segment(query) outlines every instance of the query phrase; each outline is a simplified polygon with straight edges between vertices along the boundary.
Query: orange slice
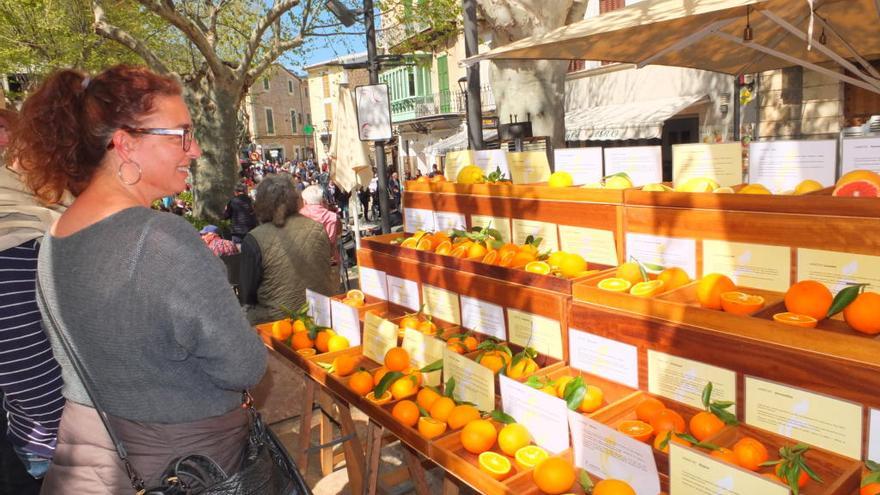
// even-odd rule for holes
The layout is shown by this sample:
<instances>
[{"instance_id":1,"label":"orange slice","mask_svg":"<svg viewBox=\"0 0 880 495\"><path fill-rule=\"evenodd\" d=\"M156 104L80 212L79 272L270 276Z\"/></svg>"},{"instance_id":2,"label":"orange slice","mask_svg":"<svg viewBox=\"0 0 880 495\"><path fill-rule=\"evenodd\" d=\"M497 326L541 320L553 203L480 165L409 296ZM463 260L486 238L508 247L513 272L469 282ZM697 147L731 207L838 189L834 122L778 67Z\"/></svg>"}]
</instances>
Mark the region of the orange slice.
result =
<instances>
[{"instance_id":1,"label":"orange slice","mask_svg":"<svg viewBox=\"0 0 880 495\"><path fill-rule=\"evenodd\" d=\"M517 253L509 250L502 254L498 261L498 265L504 267L510 267Z\"/></svg>"},{"instance_id":2,"label":"orange slice","mask_svg":"<svg viewBox=\"0 0 880 495\"><path fill-rule=\"evenodd\" d=\"M450 256L458 258L463 258L467 257L469 245L463 243L458 245L451 251Z\"/></svg>"},{"instance_id":3,"label":"orange slice","mask_svg":"<svg viewBox=\"0 0 880 495\"><path fill-rule=\"evenodd\" d=\"M412 237L405 239L400 245L401 247L408 248L415 248L417 245L418 240L414 237Z\"/></svg>"},{"instance_id":4,"label":"orange slice","mask_svg":"<svg viewBox=\"0 0 880 495\"><path fill-rule=\"evenodd\" d=\"M447 423L427 416L423 416L419 418L417 426L420 434L425 438L430 439L438 437L447 430Z\"/></svg>"},{"instance_id":5,"label":"orange slice","mask_svg":"<svg viewBox=\"0 0 880 495\"><path fill-rule=\"evenodd\" d=\"M312 348L304 348L302 349L296 350L297 353L304 357L308 357L315 356L317 352L316 349Z\"/></svg>"},{"instance_id":6,"label":"orange slice","mask_svg":"<svg viewBox=\"0 0 880 495\"><path fill-rule=\"evenodd\" d=\"M600 289L608 291L617 292L625 292L629 290L632 284L628 281L624 279L612 277L601 280L597 286Z\"/></svg>"},{"instance_id":7,"label":"orange slice","mask_svg":"<svg viewBox=\"0 0 880 495\"><path fill-rule=\"evenodd\" d=\"M741 315L748 315L756 312L763 308L765 301L763 297L736 291L730 291L721 293L721 305L723 310L729 313Z\"/></svg>"},{"instance_id":8,"label":"orange slice","mask_svg":"<svg viewBox=\"0 0 880 495\"><path fill-rule=\"evenodd\" d=\"M788 312L774 314L773 317L774 321L790 325L808 328L815 328L818 322L816 319L809 316Z\"/></svg>"},{"instance_id":9,"label":"orange slice","mask_svg":"<svg viewBox=\"0 0 880 495\"><path fill-rule=\"evenodd\" d=\"M662 292L665 286L665 282L661 280L652 280L650 281L640 282L632 286L629 292L631 295L643 297L652 297Z\"/></svg>"},{"instance_id":10,"label":"orange slice","mask_svg":"<svg viewBox=\"0 0 880 495\"><path fill-rule=\"evenodd\" d=\"M390 391L386 390L384 394L378 399L375 398L374 391L367 394L365 398L369 401L377 405L381 405L390 402L392 399L392 395Z\"/></svg>"},{"instance_id":11,"label":"orange slice","mask_svg":"<svg viewBox=\"0 0 880 495\"><path fill-rule=\"evenodd\" d=\"M423 251L431 251L432 247L432 243L431 239L427 236L423 236L418 242L415 249Z\"/></svg>"},{"instance_id":12,"label":"orange slice","mask_svg":"<svg viewBox=\"0 0 880 495\"><path fill-rule=\"evenodd\" d=\"M363 292L357 289L351 289L353 290L349 290L346 294L347 299L364 301L365 300L365 296Z\"/></svg>"},{"instance_id":13,"label":"orange slice","mask_svg":"<svg viewBox=\"0 0 880 495\"><path fill-rule=\"evenodd\" d=\"M646 442L651 438L654 432L652 426L640 420L623 420L617 427L618 431L639 441Z\"/></svg>"},{"instance_id":14,"label":"orange slice","mask_svg":"<svg viewBox=\"0 0 880 495\"><path fill-rule=\"evenodd\" d=\"M547 451L542 448L535 445L528 445L516 450L514 458L516 465L520 470L525 471L533 468L543 460L549 457Z\"/></svg>"},{"instance_id":15,"label":"orange slice","mask_svg":"<svg viewBox=\"0 0 880 495\"><path fill-rule=\"evenodd\" d=\"M479 455L478 460L480 469L487 473L495 479L500 480L508 476L511 471L512 467L510 460L506 457L498 453L490 451L486 451Z\"/></svg>"},{"instance_id":16,"label":"orange slice","mask_svg":"<svg viewBox=\"0 0 880 495\"><path fill-rule=\"evenodd\" d=\"M437 254L445 255L449 255L452 251L452 244L449 240L444 240L438 244L434 251Z\"/></svg>"},{"instance_id":17,"label":"orange slice","mask_svg":"<svg viewBox=\"0 0 880 495\"><path fill-rule=\"evenodd\" d=\"M498 260L498 252L495 250L489 250L482 259L482 262L487 264L494 265Z\"/></svg>"},{"instance_id":18,"label":"orange slice","mask_svg":"<svg viewBox=\"0 0 880 495\"><path fill-rule=\"evenodd\" d=\"M551 268L549 264L545 262L541 261L530 261L525 266L525 271L538 274L546 275L551 272Z\"/></svg>"}]
</instances>

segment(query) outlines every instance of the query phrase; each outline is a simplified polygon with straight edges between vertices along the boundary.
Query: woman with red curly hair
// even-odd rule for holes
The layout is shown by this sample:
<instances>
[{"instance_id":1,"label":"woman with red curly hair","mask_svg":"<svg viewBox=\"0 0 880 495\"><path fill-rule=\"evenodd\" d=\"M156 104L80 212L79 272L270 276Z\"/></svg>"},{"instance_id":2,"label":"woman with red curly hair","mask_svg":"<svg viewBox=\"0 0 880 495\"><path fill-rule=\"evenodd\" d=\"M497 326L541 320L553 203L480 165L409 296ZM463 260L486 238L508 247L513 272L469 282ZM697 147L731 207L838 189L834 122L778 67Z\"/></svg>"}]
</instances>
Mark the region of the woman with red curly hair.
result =
<instances>
[{"instance_id":1,"label":"woman with red curly hair","mask_svg":"<svg viewBox=\"0 0 880 495\"><path fill-rule=\"evenodd\" d=\"M194 452L212 457L228 474L238 471L250 421L241 404L241 391L258 383L266 368L266 351L239 308L222 263L213 256L190 224L177 216L149 209L154 200L183 191L191 164L202 152L193 137L193 124L177 81L140 67L114 66L93 77L68 69L53 73L23 104L20 121L11 138L7 159L16 162L31 190L49 204L58 200L66 189L77 198L47 233L39 255L38 285L45 299L40 306L52 346L63 372L65 404L55 454L44 483L44 493L126 493L132 489L126 472L60 339L63 334L82 363L100 405L127 450L132 465L148 486L158 485L163 470L171 459Z\"/></svg>"}]
</instances>

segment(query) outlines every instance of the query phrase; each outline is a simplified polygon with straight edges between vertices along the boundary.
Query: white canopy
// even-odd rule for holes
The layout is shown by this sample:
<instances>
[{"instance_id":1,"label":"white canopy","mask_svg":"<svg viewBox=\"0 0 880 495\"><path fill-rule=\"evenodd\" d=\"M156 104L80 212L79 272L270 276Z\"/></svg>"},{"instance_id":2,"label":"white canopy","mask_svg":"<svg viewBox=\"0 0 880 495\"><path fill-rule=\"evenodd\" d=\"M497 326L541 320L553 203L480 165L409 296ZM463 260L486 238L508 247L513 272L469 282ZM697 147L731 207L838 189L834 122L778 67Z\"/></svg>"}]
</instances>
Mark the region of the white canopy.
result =
<instances>
[{"instance_id":1,"label":"white canopy","mask_svg":"<svg viewBox=\"0 0 880 495\"><path fill-rule=\"evenodd\" d=\"M469 145L466 124L458 132L431 145L425 148L424 153L427 155L431 155L435 156L444 155L448 152L458 150L467 149ZM483 129L483 142L496 139L498 135L496 130L489 130Z\"/></svg>"},{"instance_id":2,"label":"white canopy","mask_svg":"<svg viewBox=\"0 0 880 495\"><path fill-rule=\"evenodd\" d=\"M565 115L566 141L604 140L628 140L661 138L663 122L692 105L708 103L710 99L704 94L649 100L585 108Z\"/></svg>"}]
</instances>

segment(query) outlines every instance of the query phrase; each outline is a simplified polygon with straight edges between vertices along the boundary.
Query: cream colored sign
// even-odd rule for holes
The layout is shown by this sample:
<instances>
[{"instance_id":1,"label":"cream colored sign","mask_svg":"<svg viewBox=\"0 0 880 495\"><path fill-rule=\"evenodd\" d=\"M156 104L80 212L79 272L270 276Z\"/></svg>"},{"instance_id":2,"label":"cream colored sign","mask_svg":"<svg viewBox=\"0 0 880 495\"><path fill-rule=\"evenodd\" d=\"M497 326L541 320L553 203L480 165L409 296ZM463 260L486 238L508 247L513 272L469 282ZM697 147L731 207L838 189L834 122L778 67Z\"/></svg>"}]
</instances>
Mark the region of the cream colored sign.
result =
<instances>
[{"instance_id":1,"label":"cream colored sign","mask_svg":"<svg viewBox=\"0 0 880 495\"><path fill-rule=\"evenodd\" d=\"M404 210L405 231L408 233L412 233L419 231L431 232L435 230L434 221L434 214L433 210L419 209L407 207Z\"/></svg>"},{"instance_id":2,"label":"cream colored sign","mask_svg":"<svg viewBox=\"0 0 880 495\"><path fill-rule=\"evenodd\" d=\"M456 212L445 212L435 211L434 216L435 218L434 223L436 231L448 231L453 229L462 230L466 230L466 217L464 214Z\"/></svg>"},{"instance_id":3,"label":"cream colored sign","mask_svg":"<svg viewBox=\"0 0 880 495\"><path fill-rule=\"evenodd\" d=\"M510 219L503 217L497 217L481 215L471 215L471 227L487 227L497 230L501 236L501 240L504 242L511 242L512 237L511 232Z\"/></svg>"},{"instance_id":4,"label":"cream colored sign","mask_svg":"<svg viewBox=\"0 0 880 495\"><path fill-rule=\"evenodd\" d=\"M404 334L402 345L409 355L411 362L415 367L420 369L438 360L443 359L445 342L439 339L428 336L415 329L407 328ZM437 370L429 373L423 373L425 385L438 386L441 382L441 370Z\"/></svg>"},{"instance_id":5,"label":"cream colored sign","mask_svg":"<svg viewBox=\"0 0 880 495\"><path fill-rule=\"evenodd\" d=\"M418 311L420 307L419 296L419 286L417 282L408 280L390 275L386 276L388 295L388 300L392 303L399 305L414 311Z\"/></svg>"},{"instance_id":6,"label":"cream colored sign","mask_svg":"<svg viewBox=\"0 0 880 495\"><path fill-rule=\"evenodd\" d=\"M634 258L640 262L653 264L668 268L677 267L684 269L692 279L696 278L696 243L695 239L673 238L646 234L626 233L626 259Z\"/></svg>"},{"instance_id":7,"label":"cream colored sign","mask_svg":"<svg viewBox=\"0 0 880 495\"><path fill-rule=\"evenodd\" d=\"M388 294L386 276L385 272L366 267L362 265L358 267L358 275L361 288L364 293L383 300L388 300Z\"/></svg>"},{"instance_id":8,"label":"cream colored sign","mask_svg":"<svg viewBox=\"0 0 880 495\"><path fill-rule=\"evenodd\" d=\"M444 362L443 375L445 382L454 377L456 383L453 396L458 401L473 402L480 411L491 411L495 409L495 388L494 375L491 370L464 356L451 351L444 346Z\"/></svg>"},{"instance_id":9,"label":"cream colored sign","mask_svg":"<svg viewBox=\"0 0 880 495\"><path fill-rule=\"evenodd\" d=\"M712 144L680 144L672 146L673 160L673 178L675 186L691 178L707 178L715 180L720 186L733 186L743 183L742 156L742 144L738 143Z\"/></svg>"},{"instance_id":10,"label":"cream colored sign","mask_svg":"<svg viewBox=\"0 0 880 495\"><path fill-rule=\"evenodd\" d=\"M523 347L531 347L539 353L559 359L563 359L563 351L560 322L546 317L508 308L507 313L510 342Z\"/></svg>"},{"instance_id":11,"label":"cream colored sign","mask_svg":"<svg viewBox=\"0 0 880 495\"><path fill-rule=\"evenodd\" d=\"M754 141L749 144L749 182L762 184L774 193L792 191L802 181L808 179L814 180L826 187L833 185L835 180L838 141L834 140L816 140L794 141L781 140L765 141Z\"/></svg>"},{"instance_id":12,"label":"cream colored sign","mask_svg":"<svg viewBox=\"0 0 880 495\"><path fill-rule=\"evenodd\" d=\"M779 292L786 292L791 284L790 276L791 258L791 249L787 247L740 243L712 240L703 240L703 274L720 273L730 276L738 287L747 287Z\"/></svg>"},{"instance_id":13,"label":"cream colored sign","mask_svg":"<svg viewBox=\"0 0 880 495\"><path fill-rule=\"evenodd\" d=\"M503 375L499 375L500 387L503 411L514 418L519 423L525 426L531 434L535 444L555 454L561 452L569 447L569 441L567 417L567 407L565 401L548 395L538 390Z\"/></svg>"},{"instance_id":14,"label":"cream colored sign","mask_svg":"<svg viewBox=\"0 0 880 495\"><path fill-rule=\"evenodd\" d=\"M820 447L854 459L861 459L862 435L862 405L749 376L745 376L745 423Z\"/></svg>"},{"instance_id":15,"label":"cream colored sign","mask_svg":"<svg viewBox=\"0 0 880 495\"><path fill-rule=\"evenodd\" d=\"M736 402L736 372L652 350L648 350L648 391L653 394L675 400L699 409L703 408L701 397L702 391L710 380L713 384L712 400Z\"/></svg>"},{"instance_id":16,"label":"cream colored sign","mask_svg":"<svg viewBox=\"0 0 880 495\"><path fill-rule=\"evenodd\" d=\"M507 340L504 316L504 311L501 306L483 301L479 299L461 295L460 300L461 304L462 324L464 328L469 329L482 334L491 336L499 340L503 341Z\"/></svg>"},{"instance_id":17,"label":"cream colored sign","mask_svg":"<svg viewBox=\"0 0 880 495\"><path fill-rule=\"evenodd\" d=\"M308 314L312 317L317 325L325 327L332 327L331 306L330 298L312 290L306 288L305 292L306 298L309 308ZM354 315L357 315L356 310Z\"/></svg>"},{"instance_id":18,"label":"cream colored sign","mask_svg":"<svg viewBox=\"0 0 880 495\"><path fill-rule=\"evenodd\" d=\"M464 167L476 164L473 151L471 150L449 151L445 156L444 175L448 181L455 182L459 173Z\"/></svg>"},{"instance_id":19,"label":"cream colored sign","mask_svg":"<svg viewBox=\"0 0 880 495\"><path fill-rule=\"evenodd\" d=\"M567 252L579 254L587 261L591 263L597 263L610 266L618 266L618 262L615 239L612 231L563 225L559 225L560 250Z\"/></svg>"},{"instance_id":20,"label":"cream colored sign","mask_svg":"<svg viewBox=\"0 0 880 495\"><path fill-rule=\"evenodd\" d=\"M425 314L456 325L461 325L459 298L456 293L432 286L427 284L422 284L422 298L424 305L423 310Z\"/></svg>"},{"instance_id":21,"label":"cream colored sign","mask_svg":"<svg viewBox=\"0 0 880 495\"><path fill-rule=\"evenodd\" d=\"M728 463L717 460L696 450L670 442L670 473L670 495L790 495L789 488L760 474L745 470Z\"/></svg>"},{"instance_id":22,"label":"cream colored sign","mask_svg":"<svg viewBox=\"0 0 880 495\"><path fill-rule=\"evenodd\" d=\"M551 173L546 152L542 151L525 151L523 152L511 152L507 153L507 160L511 175L511 179L514 184L530 184L542 182L547 182Z\"/></svg>"},{"instance_id":23,"label":"cream colored sign","mask_svg":"<svg viewBox=\"0 0 880 495\"><path fill-rule=\"evenodd\" d=\"M875 462L880 462L880 410L871 408L869 418L869 437L867 459L871 460Z\"/></svg>"},{"instance_id":24,"label":"cream colored sign","mask_svg":"<svg viewBox=\"0 0 880 495\"><path fill-rule=\"evenodd\" d=\"M372 360L378 363L383 363L385 355L390 349L397 346L398 334L398 329L397 325L390 321L382 318L373 313L366 313L364 324L363 347L363 355Z\"/></svg>"},{"instance_id":25,"label":"cream colored sign","mask_svg":"<svg viewBox=\"0 0 880 495\"><path fill-rule=\"evenodd\" d=\"M347 338L351 346L359 345L361 341L360 322L357 308L350 306L335 299L331 299L330 304L330 308L332 316L333 328L336 333Z\"/></svg>"},{"instance_id":26,"label":"cream colored sign","mask_svg":"<svg viewBox=\"0 0 880 495\"><path fill-rule=\"evenodd\" d=\"M815 280L823 283L835 294L850 284L869 284L868 290L880 293L880 256L875 256L818 250L801 248L797 250L798 269L797 274L798 281L805 280Z\"/></svg>"},{"instance_id":27,"label":"cream colored sign","mask_svg":"<svg viewBox=\"0 0 880 495\"><path fill-rule=\"evenodd\" d=\"M639 389L638 376L638 350L636 346L609 339L570 327L568 335L569 339L569 356L571 367L580 370L620 383L635 389Z\"/></svg>"},{"instance_id":28,"label":"cream colored sign","mask_svg":"<svg viewBox=\"0 0 880 495\"><path fill-rule=\"evenodd\" d=\"M558 252L559 248L557 233L557 225L552 223L520 219L512 219L512 230L513 242L520 245L525 243L526 238L531 235L535 238L541 237L543 240L539 247L539 251L542 252L549 250Z\"/></svg>"}]
</instances>

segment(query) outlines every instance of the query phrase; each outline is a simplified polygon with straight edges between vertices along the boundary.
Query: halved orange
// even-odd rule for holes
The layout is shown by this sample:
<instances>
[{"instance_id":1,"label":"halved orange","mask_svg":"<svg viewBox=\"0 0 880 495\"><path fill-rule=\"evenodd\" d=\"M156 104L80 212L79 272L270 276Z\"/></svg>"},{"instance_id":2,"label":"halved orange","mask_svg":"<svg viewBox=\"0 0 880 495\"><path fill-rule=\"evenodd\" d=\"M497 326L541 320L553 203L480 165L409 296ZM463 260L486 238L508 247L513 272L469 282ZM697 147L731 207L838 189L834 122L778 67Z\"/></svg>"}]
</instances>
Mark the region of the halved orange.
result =
<instances>
[{"instance_id":1,"label":"halved orange","mask_svg":"<svg viewBox=\"0 0 880 495\"><path fill-rule=\"evenodd\" d=\"M412 248L412 249L416 248L418 240L414 237L412 237L405 239L400 245L401 247L408 248Z\"/></svg>"},{"instance_id":2,"label":"halved orange","mask_svg":"<svg viewBox=\"0 0 880 495\"><path fill-rule=\"evenodd\" d=\"M538 274L546 275L550 273L551 269L550 265L543 261L530 261L525 266L525 271Z\"/></svg>"},{"instance_id":3,"label":"halved orange","mask_svg":"<svg viewBox=\"0 0 880 495\"><path fill-rule=\"evenodd\" d=\"M543 460L549 457L548 452L542 448L535 445L528 445L523 447L522 447L515 452L514 459L515 463L520 470L525 471L533 468Z\"/></svg>"},{"instance_id":4,"label":"halved orange","mask_svg":"<svg viewBox=\"0 0 880 495\"><path fill-rule=\"evenodd\" d=\"M498 261L498 265L504 267L510 267L517 253L508 250L502 253Z\"/></svg>"},{"instance_id":5,"label":"halved orange","mask_svg":"<svg viewBox=\"0 0 880 495\"><path fill-rule=\"evenodd\" d=\"M494 265L498 259L498 251L494 250L491 250L486 253L487 254L483 257L482 262L487 264Z\"/></svg>"},{"instance_id":6,"label":"halved orange","mask_svg":"<svg viewBox=\"0 0 880 495\"><path fill-rule=\"evenodd\" d=\"M415 249L423 251L428 251L432 250L433 245L431 239L425 236L419 240L415 248Z\"/></svg>"},{"instance_id":7,"label":"halved orange","mask_svg":"<svg viewBox=\"0 0 880 495\"><path fill-rule=\"evenodd\" d=\"M468 253L469 245L463 243L458 245L451 251L450 256L458 258L466 258Z\"/></svg>"},{"instance_id":8,"label":"halved orange","mask_svg":"<svg viewBox=\"0 0 880 495\"><path fill-rule=\"evenodd\" d=\"M510 460L506 457L498 453L490 451L486 451L479 455L478 460L480 469L487 473L495 479L500 480L508 476L511 471L512 467Z\"/></svg>"},{"instance_id":9,"label":"halved orange","mask_svg":"<svg viewBox=\"0 0 880 495\"><path fill-rule=\"evenodd\" d=\"M392 395L390 391L386 390L384 394L378 399L375 398L374 391L367 394L365 398L369 401L377 405L381 405L390 402L392 399Z\"/></svg>"},{"instance_id":10,"label":"halved orange","mask_svg":"<svg viewBox=\"0 0 880 495\"><path fill-rule=\"evenodd\" d=\"M449 255L452 251L452 243L448 240L442 240L436 247L434 251L436 254L445 255Z\"/></svg>"},{"instance_id":11,"label":"halved orange","mask_svg":"<svg viewBox=\"0 0 880 495\"><path fill-rule=\"evenodd\" d=\"M661 280L651 280L649 281L640 282L632 286L629 292L632 295L642 297L652 297L662 292L665 287L665 282Z\"/></svg>"},{"instance_id":12,"label":"halved orange","mask_svg":"<svg viewBox=\"0 0 880 495\"><path fill-rule=\"evenodd\" d=\"M613 277L601 280L597 286L600 289L608 291L617 292L626 292L631 288L632 284L627 280L620 278Z\"/></svg>"},{"instance_id":13,"label":"halved orange","mask_svg":"<svg viewBox=\"0 0 880 495\"><path fill-rule=\"evenodd\" d=\"M419 432L424 438L431 439L441 435L447 430L447 423L425 416L419 418L417 426Z\"/></svg>"},{"instance_id":14,"label":"halved orange","mask_svg":"<svg viewBox=\"0 0 880 495\"><path fill-rule=\"evenodd\" d=\"M765 305L765 300L762 296L752 295L737 291L730 291L721 293L721 306L724 311L733 314L746 315L754 313L760 310Z\"/></svg>"},{"instance_id":15,"label":"halved orange","mask_svg":"<svg viewBox=\"0 0 880 495\"><path fill-rule=\"evenodd\" d=\"M817 326L818 320L810 316L787 312L774 314L773 317L774 321L790 325L808 328L814 328Z\"/></svg>"},{"instance_id":16,"label":"halved orange","mask_svg":"<svg viewBox=\"0 0 880 495\"><path fill-rule=\"evenodd\" d=\"M317 352L316 349L312 348L302 348L304 349L300 349L296 350L297 353L304 357L308 357L315 356Z\"/></svg>"},{"instance_id":17,"label":"halved orange","mask_svg":"<svg viewBox=\"0 0 880 495\"><path fill-rule=\"evenodd\" d=\"M653 427L648 423L638 420L623 420L617 427L618 431L639 441L646 442L651 438L654 432Z\"/></svg>"},{"instance_id":18,"label":"halved orange","mask_svg":"<svg viewBox=\"0 0 880 495\"><path fill-rule=\"evenodd\" d=\"M363 301L365 300L365 295L361 290L355 289L350 289L346 294L346 298L354 300L358 300Z\"/></svg>"}]
</instances>

